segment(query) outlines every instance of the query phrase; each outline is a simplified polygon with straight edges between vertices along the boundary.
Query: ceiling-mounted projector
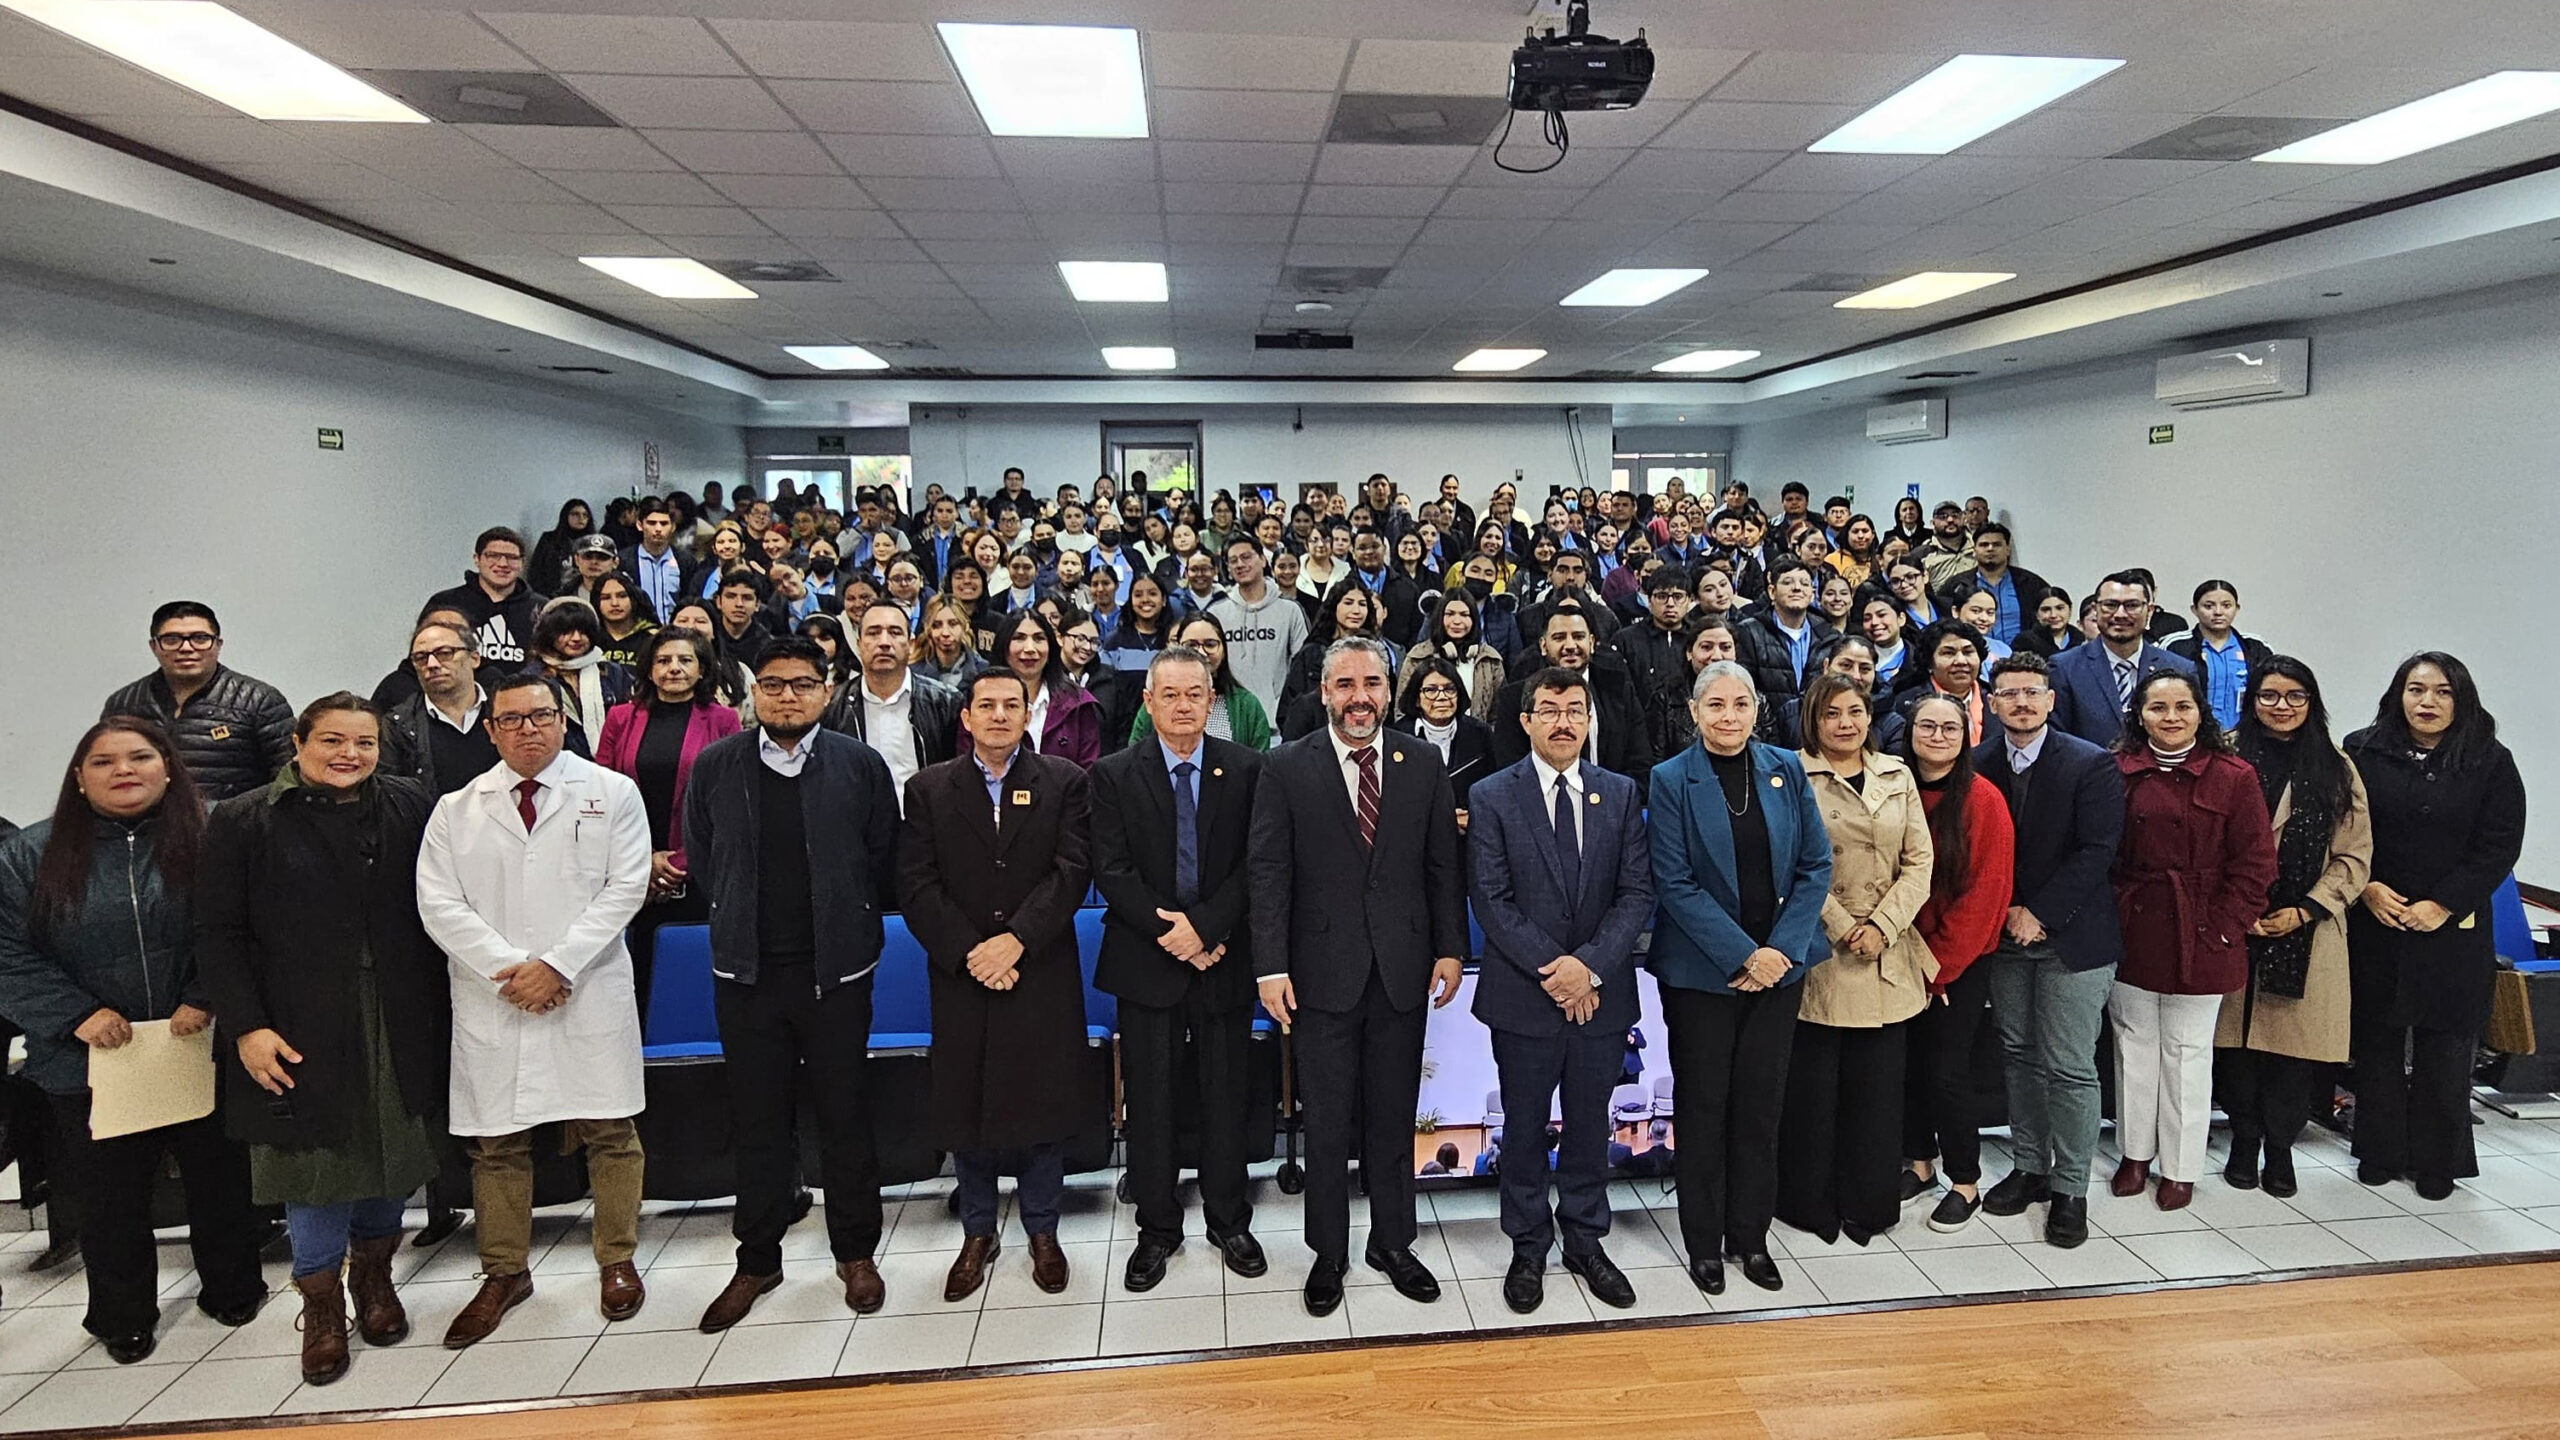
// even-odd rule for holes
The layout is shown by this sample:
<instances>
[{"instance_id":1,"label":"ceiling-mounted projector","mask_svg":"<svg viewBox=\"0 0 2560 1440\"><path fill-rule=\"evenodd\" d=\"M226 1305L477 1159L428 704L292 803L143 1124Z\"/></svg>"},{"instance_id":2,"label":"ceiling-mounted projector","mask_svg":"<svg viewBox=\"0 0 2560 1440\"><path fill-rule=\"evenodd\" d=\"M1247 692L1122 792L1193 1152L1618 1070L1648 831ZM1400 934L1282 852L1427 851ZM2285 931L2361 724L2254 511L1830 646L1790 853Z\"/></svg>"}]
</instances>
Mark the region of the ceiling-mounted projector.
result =
<instances>
[{"instance_id":1,"label":"ceiling-mounted projector","mask_svg":"<svg viewBox=\"0 0 2560 1440\"><path fill-rule=\"evenodd\" d=\"M1529 34L1511 56L1507 102L1514 111L1559 112L1627 109L1643 100L1654 73L1655 59L1641 29L1632 40L1621 41L1589 33L1589 0L1566 0L1566 31L1561 36L1552 28Z\"/></svg>"}]
</instances>

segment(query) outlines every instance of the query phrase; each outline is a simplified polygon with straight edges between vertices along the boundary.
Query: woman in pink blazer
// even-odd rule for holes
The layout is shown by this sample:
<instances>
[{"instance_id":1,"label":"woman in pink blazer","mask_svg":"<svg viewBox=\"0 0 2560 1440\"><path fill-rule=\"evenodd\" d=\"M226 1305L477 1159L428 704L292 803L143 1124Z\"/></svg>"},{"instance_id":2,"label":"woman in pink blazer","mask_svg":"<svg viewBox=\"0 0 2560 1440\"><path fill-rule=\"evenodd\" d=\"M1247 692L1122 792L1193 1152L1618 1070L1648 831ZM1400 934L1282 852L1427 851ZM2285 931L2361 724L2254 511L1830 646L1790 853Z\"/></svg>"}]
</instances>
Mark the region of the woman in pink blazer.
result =
<instances>
[{"instance_id":1,"label":"woman in pink blazer","mask_svg":"<svg viewBox=\"0 0 2560 1440\"><path fill-rule=\"evenodd\" d=\"M640 788L651 830L652 866L648 899L628 931L639 1007L645 1033L657 927L664 924L702 923L708 915L705 899L687 885L680 822L687 779L701 748L742 728L736 710L720 701L706 671L716 661L709 637L688 628L668 627L653 631L639 653L633 699L609 710L595 748L595 762L632 778Z\"/></svg>"}]
</instances>

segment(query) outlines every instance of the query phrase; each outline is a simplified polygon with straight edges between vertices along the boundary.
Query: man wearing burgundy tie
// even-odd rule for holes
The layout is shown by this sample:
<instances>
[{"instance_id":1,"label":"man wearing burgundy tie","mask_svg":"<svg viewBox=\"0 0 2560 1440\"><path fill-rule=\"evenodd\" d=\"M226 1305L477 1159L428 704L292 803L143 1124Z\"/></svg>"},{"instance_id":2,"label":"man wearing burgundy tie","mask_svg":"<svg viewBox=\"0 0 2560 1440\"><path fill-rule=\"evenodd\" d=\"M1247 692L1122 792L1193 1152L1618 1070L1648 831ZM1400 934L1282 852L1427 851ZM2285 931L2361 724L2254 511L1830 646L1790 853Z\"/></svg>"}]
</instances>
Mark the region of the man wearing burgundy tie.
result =
<instances>
[{"instance_id":1,"label":"man wearing burgundy tie","mask_svg":"<svg viewBox=\"0 0 2560 1440\"><path fill-rule=\"evenodd\" d=\"M1389 652L1376 640L1356 636L1335 642L1324 655L1320 690L1329 724L1268 755L1258 784L1249 843L1254 968L1264 1009L1285 1029L1292 1027L1308 1140L1304 1235L1315 1256L1303 1293L1310 1314L1329 1315L1341 1304L1349 1237L1348 1170L1356 1126L1371 1223L1364 1260L1411 1300L1436 1301L1438 1282L1410 1250L1416 1235L1412 1125L1418 1094L1427 997L1436 1008L1456 997L1466 936L1453 792L1436 747L1383 726L1389 702Z\"/></svg>"},{"instance_id":2,"label":"man wearing burgundy tie","mask_svg":"<svg viewBox=\"0 0 2560 1440\"><path fill-rule=\"evenodd\" d=\"M622 933L646 897L650 870L650 831L642 795L633 780L564 751L566 699L552 680L516 673L491 686L485 719L501 763L437 804L422 844L416 880L421 920L447 958L453 1003L448 1129L470 1148L483 1285L446 1331L446 1347L461 1348L484 1338L534 1290L528 1267L536 1127L557 1123L565 1140L585 1147L594 1206L593 1242L605 1319L624 1320L639 1312L645 1293L634 1265L644 1160L633 1119L645 1104L632 964Z\"/></svg>"}]
</instances>

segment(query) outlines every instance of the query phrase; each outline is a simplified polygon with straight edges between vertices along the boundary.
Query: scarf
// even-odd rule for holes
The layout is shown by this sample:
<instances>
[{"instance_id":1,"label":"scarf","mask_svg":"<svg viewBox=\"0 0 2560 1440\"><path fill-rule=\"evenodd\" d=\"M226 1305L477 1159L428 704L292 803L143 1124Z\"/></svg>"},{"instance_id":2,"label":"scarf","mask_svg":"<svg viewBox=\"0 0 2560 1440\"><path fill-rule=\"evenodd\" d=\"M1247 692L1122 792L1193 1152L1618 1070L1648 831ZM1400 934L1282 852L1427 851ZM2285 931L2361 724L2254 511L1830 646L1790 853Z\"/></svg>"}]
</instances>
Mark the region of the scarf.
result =
<instances>
[{"instance_id":1,"label":"scarf","mask_svg":"<svg viewBox=\"0 0 2560 1440\"><path fill-rule=\"evenodd\" d=\"M569 718L580 726L591 751L600 733L606 712L601 686L601 666L605 658L600 651L591 649L578 657L550 662L552 668L575 676L566 685L575 706Z\"/></svg>"},{"instance_id":2,"label":"scarf","mask_svg":"<svg viewBox=\"0 0 2560 1440\"><path fill-rule=\"evenodd\" d=\"M1458 726L1455 716L1446 726L1435 726L1426 719L1416 716L1416 733L1434 746L1439 752L1445 765L1450 757L1452 743Z\"/></svg>"},{"instance_id":3,"label":"scarf","mask_svg":"<svg viewBox=\"0 0 2560 1440\"><path fill-rule=\"evenodd\" d=\"M2256 990L2278 998L2301 999L2305 993L2313 936L2323 912L2307 898L2326 868L2336 818L2324 797L2294 784L2299 742L2254 738L2241 753L2257 770L2270 817L2291 791L2291 808L2277 842L2277 875L2269 890L2268 913L2299 905L2313 920L2282 937L2250 936L2246 942Z\"/></svg>"}]
</instances>

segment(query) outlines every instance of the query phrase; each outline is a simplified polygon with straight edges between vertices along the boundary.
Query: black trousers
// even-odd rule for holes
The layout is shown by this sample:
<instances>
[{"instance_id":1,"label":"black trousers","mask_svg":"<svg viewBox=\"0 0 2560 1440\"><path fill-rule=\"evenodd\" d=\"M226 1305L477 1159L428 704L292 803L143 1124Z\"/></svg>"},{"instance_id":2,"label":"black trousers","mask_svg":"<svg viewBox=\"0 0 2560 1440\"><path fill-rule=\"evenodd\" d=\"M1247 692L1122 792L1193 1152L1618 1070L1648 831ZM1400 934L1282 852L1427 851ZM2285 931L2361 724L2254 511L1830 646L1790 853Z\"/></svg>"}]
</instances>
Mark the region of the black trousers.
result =
<instances>
[{"instance_id":1,"label":"black trousers","mask_svg":"<svg viewBox=\"0 0 2560 1440\"><path fill-rule=\"evenodd\" d=\"M1794 1041L1778 1149L1777 1218L1829 1240L1837 1237L1843 1222L1854 1222L1874 1232L1889 1229L1899 1220L1900 1135L1905 1083L1907 1021L1868 1030L1799 1022Z\"/></svg>"},{"instance_id":2,"label":"black trousers","mask_svg":"<svg viewBox=\"0 0 2560 1440\"><path fill-rule=\"evenodd\" d=\"M1357 1138L1370 1219L1369 1246L1387 1252L1408 1248L1417 1236L1413 1124L1418 1096L1427 1005L1398 1012L1374 971L1357 1006L1341 1013L1301 1008L1294 1024L1296 1085L1304 1105L1307 1155L1304 1213L1306 1242L1318 1258L1348 1264L1349 1214L1348 1167Z\"/></svg>"},{"instance_id":3,"label":"black trousers","mask_svg":"<svg viewBox=\"0 0 2560 1440\"><path fill-rule=\"evenodd\" d=\"M2308 1122L2315 1091L2325 1100L2327 1093L2322 1081L2332 1067L2327 1063L2243 1048L2217 1049L2214 1064L2214 1089L2231 1122L2234 1155L2243 1153L2244 1147L2263 1143L2266 1155L2279 1155L2291 1150Z\"/></svg>"},{"instance_id":4,"label":"black trousers","mask_svg":"<svg viewBox=\"0 0 2560 1440\"><path fill-rule=\"evenodd\" d=\"M1566 1254L1580 1256L1596 1252L1612 1221L1607 1195L1607 1156L1611 1133L1610 1098L1626 1058L1625 1030L1569 1027L1552 1036L1532 1036L1494 1029L1491 1041L1511 1144L1505 1151L1517 1161L1499 1165L1500 1221L1516 1256L1528 1256L1541 1265L1560 1221ZM1552 1173L1544 1163L1542 1131L1560 1087L1563 1130ZM1551 1179L1557 1197L1551 1214L1548 1194Z\"/></svg>"},{"instance_id":5,"label":"black trousers","mask_svg":"<svg viewBox=\"0 0 2560 1440\"><path fill-rule=\"evenodd\" d=\"M1684 1246L1693 1260L1764 1252L1775 1202L1777 1146L1802 985L1790 984L1768 990L1729 995L1665 985L1661 987L1675 1087L1675 1173Z\"/></svg>"},{"instance_id":6,"label":"black trousers","mask_svg":"<svg viewBox=\"0 0 2560 1440\"><path fill-rule=\"evenodd\" d=\"M733 1224L739 1271L758 1276L777 1273L797 1185L796 1112L800 1084L804 1076L813 1098L819 1130L820 1176L832 1253L838 1263L873 1258L883 1229L877 1162L865 1089L866 1047L872 1012L872 979L867 975L820 996L809 966L781 966L769 970L753 985L714 978L715 1019L726 1059L738 1192Z\"/></svg>"},{"instance_id":7,"label":"black trousers","mask_svg":"<svg viewBox=\"0 0 2560 1440\"><path fill-rule=\"evenodd\" d=\"M1935 1161L1950 1184L1977 1184L1980 1177L1980 1125L1976 1102L1972 1059L1980 1029L1989 1016L1989 971L1978 963L1969 966L1946 991L1943 1004L1936 1000L1908 1023L1903 1108L1902 1155L1909 1161Z\"/></svg>"},{"instance_id":8,"label":"black trousers","mask_svg":"<svg viewBox=\"0 0 2560 1440\"><path fill-rule=\"evenodd\" d=\"M203 1284L199 1304L211 1311L247 1306L266 1293L258 1253L266 1228L252 1202L248 1149L225 1135L220 1111L195 1121L98 1141L89 1137L90 1097L85 1093L52 1096L67 1178L78 1196L89 1299L84 1326L93 1335L110 1338L151 1331L158 1320L158 1256L152 1225L152 1195L165 1158L175 1158L183 1182L191 1252Z\"/></svg>"},{"instance_id":9,"label":"black trousers","mask_svg":"<svg viewBox=\"0 0 2560 1440\"><path fill-rule=\"evenodd\" d=\"M2357 1159L2409 1174L2456 1179L2478 1175L2470 1112L2471 1071L2476 1050L2477 1034L2370 1022L2360 1010L2352 1024L2353 1084L2356 1099L2353 1149Z\"/></svg>"},{"instance_id":10,"label":"black trousers","mask_svg":"<svg viewBox=\"0 0 2560 1440\"><path fill-rule=\"evenodd\" d=\"M1178 1093L1185 1085L1196 1086L1200 1190L1207 1233L1214 1239L1249 1230L1251 1216L1245 1157L1250 1114L1248 1094L1249 1047L1253 1012L1249 1005L1219 1008L1208 1003L1205 984L1195 978L1182 1004L1164 1007L1121 1001L1119 1015L1127 1172L1141 1237L1171 1245L1183 1239L1184 1213L1177 1192ZM1186 1073L1183 1064L1185 1032L1192 1037L1197 1070Z\"/></svg>"}]
</instances>

